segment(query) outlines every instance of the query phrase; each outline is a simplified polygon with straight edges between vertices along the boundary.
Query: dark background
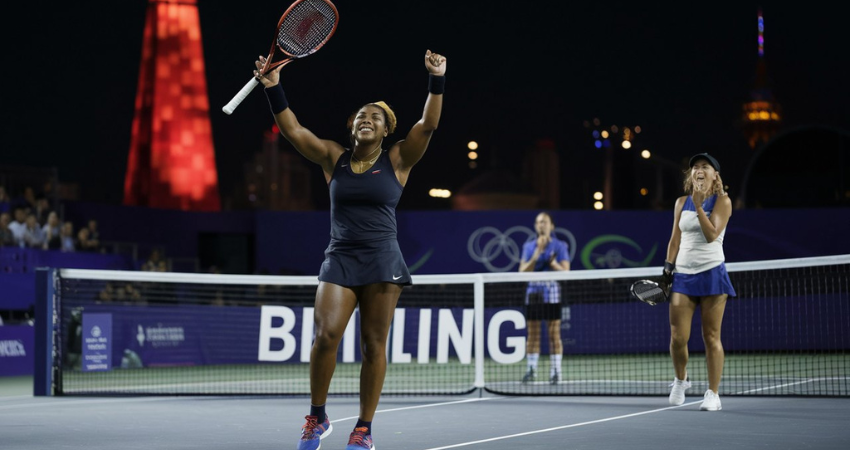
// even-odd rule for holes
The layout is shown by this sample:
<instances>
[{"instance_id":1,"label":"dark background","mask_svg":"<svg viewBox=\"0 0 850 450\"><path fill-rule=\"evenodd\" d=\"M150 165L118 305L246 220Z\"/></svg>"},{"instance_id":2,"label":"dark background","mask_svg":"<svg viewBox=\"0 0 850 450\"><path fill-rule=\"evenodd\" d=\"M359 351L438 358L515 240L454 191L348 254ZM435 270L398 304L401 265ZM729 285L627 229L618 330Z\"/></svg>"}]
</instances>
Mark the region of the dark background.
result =
<instances>
[{"instance_id":1,"label":"dark background","mask_svg":"<svg viewBox=\"0 0 850 450\"><path fill-rule=\"evenodd\" d=\"M574 192L579 185L596 190L602 186L602 160L582 122L598 118L605 124L643 127L632 152L645 148L673 162L707 149L722 161L725 180L733 193L752 154L735 122L753 86L757 57L757 3L744 1L729 5L686 3L667 6L613 2L530 2L338 0L341 24L329 43L316 54L285 67L281 78L291 105L301 122L321 137L346 142L346 116L366 102L385 100L397 110L400 130L390 138L399 139L420 116L426 95L427 77L422 58L428 48L448 57L445 105L440 127L424 159L414 171L399 209L429 209L449 206L426 197L431 186L456 190L487 167L497 164L519 167L523 151L540 139L553 140L560 156L563 209L588 207ZM61 182L79 184L81 200L121 203L147 4L145 0L99 1L27 5L24 12L4 15L2 25L6 54L3 71L1 148L3 165L57 167ZM846 17L850 6L828 7L815 1L764 5L767 68L775 97L784 109L784 129L815 124L850 130L850 61L847 57ZM256 55L266 54L278 19L289 3L262 0L247 2L198 0L221 196L225 199L243 180L243 166L260 148L264 131L274 123L262 93L255 92L229 117L220 108L249 80ZM482 164L474 171L467 166L466 142L479 141ZM314 201L320 208L328 195L316 166Z\"/></svg>"}]
</instances>

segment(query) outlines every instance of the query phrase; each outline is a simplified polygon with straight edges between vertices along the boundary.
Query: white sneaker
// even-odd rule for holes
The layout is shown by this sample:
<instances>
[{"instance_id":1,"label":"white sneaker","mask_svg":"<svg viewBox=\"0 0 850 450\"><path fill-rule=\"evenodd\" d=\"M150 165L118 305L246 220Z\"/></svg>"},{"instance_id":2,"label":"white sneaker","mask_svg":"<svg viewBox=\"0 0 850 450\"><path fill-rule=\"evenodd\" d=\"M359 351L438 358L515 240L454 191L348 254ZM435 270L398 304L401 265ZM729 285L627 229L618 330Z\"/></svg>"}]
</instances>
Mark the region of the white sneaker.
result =
<instances>
[{"instance_id":1,"label":"white sneaker","mask_svg":"<svg viewBox=\"0 0 850 450\"><path fill-rule=\"evenodd\" d=\"M700 406L700 411L718 411L722 409L721 402L718 394L710 389L705 392L703 401Z\"/></svg>"},{"instance_id":2,"label":"white sneaker","mask_svg":"<svg viewBox=\"0 0 850 450\"><path fill-rule=\"evenodd\" d=\"M670 384L671 390L669 397L669 403L672 405L682 405L685 400L685 391L691 387L691 382L687 380L687 376L685 380L680 380L674 377L674 381Z\"/></svg>"}]
</instances>

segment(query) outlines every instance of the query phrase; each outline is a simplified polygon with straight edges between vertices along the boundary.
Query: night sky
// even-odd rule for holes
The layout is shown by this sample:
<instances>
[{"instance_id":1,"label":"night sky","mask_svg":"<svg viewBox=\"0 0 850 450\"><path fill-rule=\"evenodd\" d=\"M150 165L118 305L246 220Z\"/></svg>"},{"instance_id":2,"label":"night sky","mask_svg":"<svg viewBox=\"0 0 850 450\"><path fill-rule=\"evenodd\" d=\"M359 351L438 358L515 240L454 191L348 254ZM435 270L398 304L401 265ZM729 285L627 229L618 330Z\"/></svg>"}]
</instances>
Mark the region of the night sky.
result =
<instances>
[{"instance_id":1,"label":"night sky","mask_svg":"<svg viewBox=\"0 0 850 450\"><path fill-rule=\"evenodd\" d=\"M346 143L345 118L362 104L383 99L396 108L400 128L389 140L399 139L420 116L426 95L427 75L422 58L427 48L448 57L446 97L441 123L422 162L414 169L399 209L448 208L449 202L429 199L425 194L431 186L455 190L496 161L519 168L523 151L540 139L553 140L561 158L562 209L583 208L573 192L601 184L602 160L582 122L598 117L603 123L642 128L635 145L675 162L704 149L716 154L724 166L724 180L734 189L751 154L735 124L753 86L757 56L757 3L741 2L731 5L680 2L675 8L626 3L549 1L505 3L476 1L338 0L341 24L329 43L317 53L284 67L281 78L292 108L301 122L319 136ZM7 61L4 65L2 165L58 167L60 182L79 184L82 200L120 204L126 167L147 4L145 0L101 1L65 3L51 12L36 9L2 18ZM847 55L846 4L839 11L810 1L764 6L767 69L775 97L784 109L784 129L816 124L850 131L850 59ZM249 2L198 0L221 196L227 197L243 176L243 166L261 146L263 132L274 124L263 94L256 90L230 117L220 110L250 77L254 58L267 52L277 21L289 2L260 0ZM477 170L467 168L466 141L479 141L483 160ZM317 205L328 196L316 165Z\"/></svg>"}]
</instances>

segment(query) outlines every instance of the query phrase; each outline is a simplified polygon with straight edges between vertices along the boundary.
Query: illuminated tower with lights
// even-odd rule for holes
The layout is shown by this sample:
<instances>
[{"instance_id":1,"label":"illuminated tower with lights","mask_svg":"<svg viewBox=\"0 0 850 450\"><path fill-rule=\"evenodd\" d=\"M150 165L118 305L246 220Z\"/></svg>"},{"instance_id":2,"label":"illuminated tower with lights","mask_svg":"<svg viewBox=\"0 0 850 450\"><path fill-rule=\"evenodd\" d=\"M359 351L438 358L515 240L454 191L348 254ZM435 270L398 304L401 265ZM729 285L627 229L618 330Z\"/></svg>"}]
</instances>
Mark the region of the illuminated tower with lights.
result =
<instances>
[{"instance_id":1,"label":"illuminated tower with lights","mask_svg":"<svg viewBox=\"0 0 850 450\"><path fill-rule=\"evenodd\" d=\"M744 103L742 109L741 126L751 149L755 149L767 142L775 135L779 128L782 118L780 105L776 101L769 86L764 53L764 21L761 9L758 10L758 55L754 88L752 89L749 101Z\"/></svg>"},{"instance_id":2,"label":"illuminated tower with lights","mask_svg":"<svg viewBox=\"0 0 850 450\"><path fill-rule=\"evenodd\" d=\"M220 202L212 136L197 0L183 0L176 2L149 0L143 38L143 45L130 148L124 188L124 204L158 208L200 211L220 211Z\"/></svg>"}]
</instances>

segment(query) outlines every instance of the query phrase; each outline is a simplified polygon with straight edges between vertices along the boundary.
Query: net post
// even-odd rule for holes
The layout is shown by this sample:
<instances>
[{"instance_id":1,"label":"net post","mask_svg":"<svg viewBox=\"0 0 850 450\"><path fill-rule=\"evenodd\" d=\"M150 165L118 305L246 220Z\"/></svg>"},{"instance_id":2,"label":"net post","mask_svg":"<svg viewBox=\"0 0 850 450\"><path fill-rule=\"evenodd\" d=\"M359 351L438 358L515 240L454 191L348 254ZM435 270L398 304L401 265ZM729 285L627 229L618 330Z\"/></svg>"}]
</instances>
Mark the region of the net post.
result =
<instances>
[{"instance_id":1,"label":"net post","mask_svg":"<svg viewBox=\"0 0 850 450\"><path fill-rule=\"evenodd\" d=\"M474 387L480 390L484 388L485 384L484 373L485 351L485 320L484 308L485 304L484 299L484 277L479 273L475 278L474 285L474 338L475 372Z\"/></svg>"},{"instance_id":2,"label":"net post","mask_svg":"<svg viewBox=\"0 0 850 450\"><path fill-rule=\"evenodd\" d=\"M54 363L54 329L55 323L54 282L56 270L39 266L36 270L35 327L35 362L33 382L33 396L51 396L55 394L53 377Z\"/></svg>"}]
</instances>

